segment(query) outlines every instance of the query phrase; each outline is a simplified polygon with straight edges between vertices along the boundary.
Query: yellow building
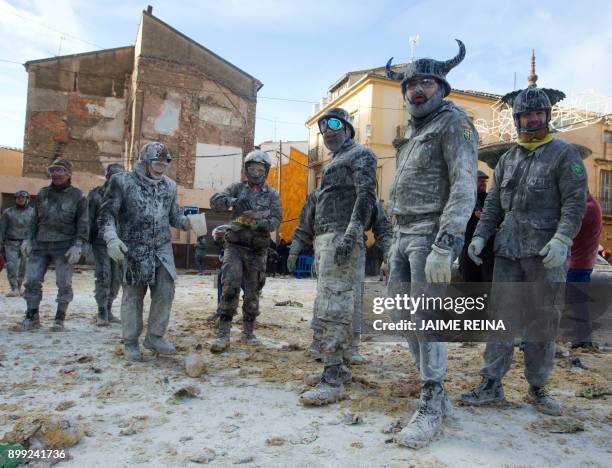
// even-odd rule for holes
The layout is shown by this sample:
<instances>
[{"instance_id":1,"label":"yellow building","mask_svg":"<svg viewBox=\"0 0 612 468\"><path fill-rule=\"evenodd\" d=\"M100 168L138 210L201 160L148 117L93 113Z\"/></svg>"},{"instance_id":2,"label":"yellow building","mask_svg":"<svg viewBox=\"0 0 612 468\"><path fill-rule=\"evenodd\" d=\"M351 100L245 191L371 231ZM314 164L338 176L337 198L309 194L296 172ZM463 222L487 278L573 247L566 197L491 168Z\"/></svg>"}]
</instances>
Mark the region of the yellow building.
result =
<instances>
[{"instance_id":1,"label":"yellow building","mask_svg":"<svg viewBox=\"0 0 612 468\"><path fill-rule=\"evenodd\" d=\"M286 144L286 149L282 148L282 165L279 172L278 165L271 168L266 182L279 192L283 215L281 224L278 230L279 235L278 240L283 239L287 241L290 239L299 222L299 216L307 196L308 164L308 156L293 145Z\"/></svg>"},{"instance_id":2,"label":"yellow building","mask_svg":"<svg viewBox=\"0 0 612 468\"><path fill-rule=\"evenodd\" d=\"M393 139L403 137L408 117L401 93L400 82L386 78L384 67L374 69L349 72L329 88L328 98L322 101L320 106L315 106L315 113L306 121L309 131L308 152L310 169L308 185L310 192L319 184L323 167L330 158L318 129L317 120L330 108L341 107L347 110L353 117L356 141L370 148L378 157L377 178L377 192L380 199L386 202L395 173L395 163L396 151L393 145ZM599 242L608 249L612 249L612 130L611 121L604 116L596 116L588 125L569 131L558 132L555 137L587 147L592 153L584 160L589 178L589 188L592 194L600 200L604 214L604 229ZM507 140L512 136L507 129L497 123L508 116L508 111L501 108L499 101L501 96L488 93L453 89L447 98L465 110L472 118L479 132L479 144L483 146ZM493 170L480 160L478 168L491 175ZM398 69L406 65L396 65Z\"/></svg>"}]
</instances>

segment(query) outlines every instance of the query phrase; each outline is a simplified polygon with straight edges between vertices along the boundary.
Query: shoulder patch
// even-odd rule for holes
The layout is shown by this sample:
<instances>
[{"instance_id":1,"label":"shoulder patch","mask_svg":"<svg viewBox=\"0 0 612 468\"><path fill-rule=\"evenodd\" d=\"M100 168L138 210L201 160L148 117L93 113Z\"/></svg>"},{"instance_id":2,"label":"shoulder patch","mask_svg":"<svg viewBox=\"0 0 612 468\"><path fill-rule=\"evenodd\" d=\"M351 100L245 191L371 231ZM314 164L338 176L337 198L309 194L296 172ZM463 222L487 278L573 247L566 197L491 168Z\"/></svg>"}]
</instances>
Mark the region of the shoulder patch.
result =
<instances>
[{"instance_id":1,"label":"shoulder patch","mask_svg":"<svg viewBox=\"0 0 612 468\"><path fill-rule=\"evenodd\" d=\"M578 175L582 175L584 172L584 170L582 164L576 162L572 164L572 168L574 172Z\"/></svg>"},{"instance_id":2,"label":"shoulder patch","mask_svg":"<svg viewBox=\"0 0 612 468\"><path fill-rule=\"evenodd\" d=\"M470 128L466 128L464 124L463 132L463 136L464 140L469 141L471 141L472 137L472 132Z\"/></svg>"}]
</instances>

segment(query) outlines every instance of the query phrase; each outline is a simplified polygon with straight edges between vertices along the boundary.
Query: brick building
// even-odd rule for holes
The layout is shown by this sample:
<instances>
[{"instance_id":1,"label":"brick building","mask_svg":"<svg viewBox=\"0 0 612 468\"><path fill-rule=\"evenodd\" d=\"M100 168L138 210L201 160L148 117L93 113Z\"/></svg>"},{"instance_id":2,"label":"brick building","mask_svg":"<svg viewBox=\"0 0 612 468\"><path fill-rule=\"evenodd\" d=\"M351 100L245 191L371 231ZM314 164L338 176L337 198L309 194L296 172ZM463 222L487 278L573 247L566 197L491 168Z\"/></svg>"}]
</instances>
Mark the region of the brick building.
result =
<instances>
[{"instance_id":1,"label":"brick building","mask_svg":"<svg viewBox=\"0 0 612 468\"><path fill-rule=\"evenodd\" d=\"M161 141L169 146L173 158L168 175L177 182L179 204L208 210L210 196L232 182L240 180L243 156L253 149L257 92L263 86L260 81L155 17L150 6L142 15L135 44L130 46L32 61L24 64L28 75L28 89L23 158L23 180L10 180L10 185L27 186L34 189L46 185L47 167L57 156L68 159L74 163L74 183L85 192L104 182L103 176L107 165L118 161L131 168L137 159L140 147L149 141ZM182 266L187 250L185 244L194 244L193 234L172 230L178 266ZM209 233L217 225L225 223L227 217L208 212Z\"/></svg>"},{"instance_id":2,"label":"brick building","mask_svg":"<svg viewBox=\"0 0 612 468\"><path fill-rule=\"evenodd\" d=\"M25 66L28 76L28 91L24 145L24 175L31 177L44 177L50 161L57 157L65 157L75 163L75 172L103 175L106 165L112 162L122 162L130 168L137 157L139 149L146 141L157 140L166 143L175 157L169 174L182 188L202 190L200 207L206 207L209 192L238 179L240 175L242 156L253 148L257 91L262 87L261 82L153 16L151 8L142 15L135 45L74 55L57 57L27 62Z\"/></svg>"}]
</instances>

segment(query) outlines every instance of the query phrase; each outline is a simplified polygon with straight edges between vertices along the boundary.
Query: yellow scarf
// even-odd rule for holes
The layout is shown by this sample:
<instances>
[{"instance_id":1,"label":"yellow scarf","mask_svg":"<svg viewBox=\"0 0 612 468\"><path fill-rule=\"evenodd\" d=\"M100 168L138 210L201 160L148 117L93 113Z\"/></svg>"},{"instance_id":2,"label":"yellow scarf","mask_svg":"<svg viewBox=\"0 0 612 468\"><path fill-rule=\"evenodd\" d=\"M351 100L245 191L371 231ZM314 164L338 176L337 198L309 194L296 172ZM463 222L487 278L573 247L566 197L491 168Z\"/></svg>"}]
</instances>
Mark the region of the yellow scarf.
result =
<instances>
[{"instance_id":1,"label":"yellow scarf","mask_svg":"<svg viewBox=\"0 0 612 468\"><path fill-rule=\"evenodd\" d=\"M520 136L517 140L516 143L523 147L529 151L533 151L539 147L548 143L553 140L553 135L549 133L541 139L536 140L532 140L528 142L521 141Z\"/></svg>"}]
</instances>

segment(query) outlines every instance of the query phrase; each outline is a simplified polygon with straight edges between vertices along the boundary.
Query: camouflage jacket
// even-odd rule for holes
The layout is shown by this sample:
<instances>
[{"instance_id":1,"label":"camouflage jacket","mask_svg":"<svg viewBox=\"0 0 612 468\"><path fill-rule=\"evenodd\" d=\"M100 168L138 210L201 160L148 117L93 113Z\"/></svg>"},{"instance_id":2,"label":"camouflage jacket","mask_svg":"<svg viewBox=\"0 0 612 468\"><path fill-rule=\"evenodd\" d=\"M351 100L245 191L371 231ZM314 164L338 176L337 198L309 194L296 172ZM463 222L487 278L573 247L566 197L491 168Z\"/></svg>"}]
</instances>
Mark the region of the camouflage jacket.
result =
<instances>
[{"instance_id":1,"label":"camouflage jacket","mask_svg":"<svg viewBox=\"0 0 612 468\"><path fill-rule=\"evenodd\" d=\"M390 214L394 216L399 231L411 234L426 234L437 233L434 243L445 250L457 250L461 248L466 225L470 217L476 201L477 155L478 134L467 115L450 101L443 101L440 107L418 125L411 123L398 149L396 173L391 187L389 203Z\"/></svg>"},{"instance_id":2,"label":"camouflage jacket","mask_svg":"<svg viewBox=\"0 0 612 468\"><path fill-rule=\"evenodd\" d=\"M106 243L118 237L128 248L124 265L124 280L126 284L133 285L154 284L157 260L165 267L173 279L177 279L171 240L170 226L185 230L188 219L183 214L177 202L177 190L176 183L165 175L158 181L149 178L138 163L133 171L116 174L110 179L98 219L98 226Z\"/></svg>"},{"instance_id":3,"label":"camouflage jacket","mask_svg":"<svg viewBox=\"0 0 612 468\"><path fill-rule=\"evenodd\" d=\"M292 238L297 241L303 246L308 246L313 244L316 233L315 226L315 222L317 206L317 200L321 190L315 190L309 194L300 214L299 223L294 232ZM380 201L376 200L370 219L364 227L364 231L372 230L375 242L382 248L385 258L389 250L393 234L393 227Z\"/></svg>"},{"instance_id":4,"label":"camouflage jacket","mask_svg":"<svg viewBox=\"0 0 612 468\"><path fill-rule=\"evenodd\" d=\"M512 259L537 256L539 252L556 232L573 239L579 231L586 208L587 176L579 153L572 145L554 138L550 143L544 145L531 152L516 144L501 157L496 167L492 185L485 202L484 209L474 234L487 240L492 234L496 233L494 248L496 255Z\"/></svg>"},{"instance_id":5,"label":"camouflage jacket","mask_svg":"<svg viewBox=\"0 0 612 468\"><path fill-rule=\"evenodd\" d=\"M327 232L342 232L357 239L361 236L370 219L371 214L376 201L376 169L377 163L376 156L370 150L351 139L346 142L334 155L323 171L315 213L314 224L314 234L321 234Z\"/></svg>"},{"instance_id":6,"label":"camouflage jacket","mask_svg":"<svg viewBox=\"0 0 612 468\"><path fill-rule=\"evenodd\" d=\"M247 199L250 203L257 218L257 224L255 230L232 222L225 236L225 240L232 243L259 250L269 248L270 232L276 230L282 221L282 211L278 193L266 183L260 189L252 189L247 181L232 183L225 191L213 195L210 200L210 207L216 211L229 211L231 199ZM232 220L235 220L245 213L242 209L232 210Z\"/></svg>"},{"instance_id":7,"label":"camouflage jacket","mask_svg":"<svg viewBox=\"0 0 612 468\"><path fill-rule=\"evenodd\" d=\"M33 219L34 215L34 209L28 206L22 208L15 206L5 211L0 218L0 246L7 241L22 241L28 237Z\"/></svg>"},{"instance_id":8,"label":"camouflage jacket","mask_svg":"<svg viewBox=\"0 0 612 468\"><path fill-rule=\"evenodd\" d=\"M66 243L76 241L82 244L88 242L89 234L89 226L87 200L81 190L71 185L59 188L50 185L41 189L38 194L34 206L34 219L31 225L30 238L37 242L62 242Z\"/></svg>"}]
</instances>

